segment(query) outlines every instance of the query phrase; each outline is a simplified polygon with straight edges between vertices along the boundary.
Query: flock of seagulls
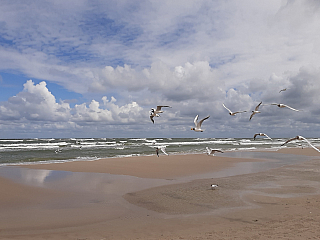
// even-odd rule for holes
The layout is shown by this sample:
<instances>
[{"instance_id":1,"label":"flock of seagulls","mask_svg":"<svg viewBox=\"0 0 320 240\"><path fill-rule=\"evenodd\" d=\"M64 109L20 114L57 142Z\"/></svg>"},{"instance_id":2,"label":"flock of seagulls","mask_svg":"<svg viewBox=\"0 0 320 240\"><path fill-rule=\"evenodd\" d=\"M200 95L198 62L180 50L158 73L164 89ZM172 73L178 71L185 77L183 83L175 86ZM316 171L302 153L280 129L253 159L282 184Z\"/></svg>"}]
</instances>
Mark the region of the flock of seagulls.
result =
<instances>
[{"instance_id":1,"label":"flock of seagulls","mask_svg":"<svg viewBox=\"0 0 320 240\"><path fill-rule=\"evenodd\" d=\"M151 108L150 114L150 118L153 124L154 124L154 117L160 117L159 113L163 113L162 108L165 107L171 108L171 106L162 106L158 105L156 109L155 108ZM196 132L203 132L203 130L201 128L201 126L204 120L208 119L211 116L209 115L198 122L198 119L199 115L196 115L195 119L194 120L195 127L190 129L193 130ZM263 104L266 105L275 105L279 107L280 108L288 108L294 111L300 111L287 105L280 103L272 103L270 104ZM250 116L249 121L250 121L255 114L260 113L259 108L262 104L262 100L255 108L255 109L250 112L252 112ZM234 116L239 113L243 113L248 111L244 110L246 111L237 111L233 112L228 108L226 107L224 103L222 103L223 107L227 110L228 110L230 116ZM286 90L281 90L284 91Z\"/></svg>"},{"instance_id":2,"label":"flock of seagulls","mask_svg":"<svg viewBox=\"0 0 320 240\"><path fill-rule=\"evenodd\" d=\"M280 146L283 146L288 143L295 140L303 140L307 142L307 144L317 151L320 152L320 150L314 146L305 138L301 136L297 136L288 140ZM263 104L264 105L274 105L279 107L280 108L287 108L294 111L298 112L301 111L294 108L284 104L280 103L272 103L270 104ZM255 107L255 108L250 116L249 121L250 121L255 114L260 113L262 113L259 111L259 107L262 106L262 101ZM269 139L272 140L267 134L263 133L256 133L253 138L255 140L257 136L264 136ZM223 107L227 109L228 110L230 115L234 115L240 112L234 112L234 113L230 110L223 104ZM287 88L283 88L285 89L282 89L278 92L280 93L287 90ZM243 112L247 112L245 111L240 111Z\"/></svg>"},{"instance_id":3,"label":"flock of seagulls","mask_svg":"<svg viewBox=\"0 0 320 240\"><path fill-rule=\"evenodd\" d=\"M258 109L263 105L274 105L279 107L280 108L287 108L294 111L298 112L301 111L294 108L284 104L280 103L262 104L262 100L255 108L255 109L251 111L251 115L250 116L249 121L252 119L255 114L261 113L262 112ZM196 132L202 132L204 131L201 127L204 121L208 119L210 115L198 121L199 115L196 115L196 116L194 120L195 127L194 127L190 129ZM155 110L155 108L151 108L150 114L150 118L153 124L154 124L154 117L160 117L159 113L163 113L162 108L165 107L171 108L171 106L163 106L159 105ZM282 146L294 140L303 140L307 142L312 148L319 152L320 152L320 150L314 146L305 138L301 136L297 136L297 137L292 138L287 141L280 146ZM227 107L226 107L224 103L222 103L223 107L227 110L230 116L235 116L236 114L248 112L246 110L233 112ZM214 155L215 152L222 152L221 150L215 149L209 149L207 146L206 150L208 155ZM273 140L267 134L263 133L256 133L253 138L255 140L257 136L263 136L271 140ZM279 90L279 94L280 93L287 90L287 88L286 88Z\"/></svg>"},{"instance_id":4,"label":"flock of seagulls","mask_svg":"<svg viewBox=\"0 0 320 240\"><path fill-rule=\"evenodd\" d=\"M210 115L198 121L199 115L196 115L196 116L194 120L195 127L190 129L196 132L201 132L205 131L201 128L203 122L208 119ZM160 117L159 113L163 113L162 108L163 107L167 107L172 108L169 106L157 106L157 108L156 109L152 108L150 112L150 118L154 125L154 117ZM283 146L288 143L295 140L303 140L307 142L307 144L315 150L319 152L320 152L320 150L314 146L305 138L301 136L297 136L288 140L280 146ZM294 111L298 112L301 110L298 110L287 105L280 103L272 103L270 104L263 104L266 105L274 105L279 107L280 108L287 108ZM258 110L262 104L262 100L255 108L255 109L251 111L251 115L250 116L249 121L252 119L255 114L261 113L262 112ZM224 153L219 149L214 149L207 147L206 146L206 151L207 155L212 155L213 157L216 152ZM236 111L234 112L232 111L222 103L223 107L227 110L230 116L235 116L236 114L248 112L246 110L242 111ZM268 139L273 140L267 134L263 133L255 133L253 139L255 140L257 136L262 136L267 138ZM165 154L168 155L165 151L165 147L160 148L161 147L157 147L156 150L157 155L159 158L159 149ZM218 184L211 184L211 190L214 190L218 188ZM279 90L279 94L280 93L287 90L287 88L286 88Z\"/></svg>"},{"instance_id":5,"label":"flock of seagulls","mask_svg":"<svg viewBox=\"0 0 320 240\"><path fill-rule=\"evenodd\" d=\"M299 112L300 110L295 109L287 105L280 103L273 103L269 104L263 104L264 105L275 105L279 107L280 108L288 108L294 111L295 111ZM262 106L262 101L255 107L255 108L252 112L251 110L252 114L250 116L249 120L251 120L254 115L258 113L261 113L261 111L259 111L259 107ZM229 115L234 116L238 113L248 112L246 111L241 111L233 112L224 105L224 103L222 104L224 108L225 108L229 111ZM282 91L284 91L283 89Z\"/></svg>"}]
</instances>

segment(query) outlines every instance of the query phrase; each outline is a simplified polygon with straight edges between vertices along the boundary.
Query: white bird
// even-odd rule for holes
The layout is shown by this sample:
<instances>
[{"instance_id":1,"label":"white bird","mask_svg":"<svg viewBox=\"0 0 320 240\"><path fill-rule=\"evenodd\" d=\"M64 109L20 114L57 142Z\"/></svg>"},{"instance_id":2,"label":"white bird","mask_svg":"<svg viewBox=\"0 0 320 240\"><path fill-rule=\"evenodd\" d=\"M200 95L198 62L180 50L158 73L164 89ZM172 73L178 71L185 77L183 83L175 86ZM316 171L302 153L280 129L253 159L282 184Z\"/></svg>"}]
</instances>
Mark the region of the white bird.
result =
<instances>
[{"instance_id":1,"label":"white bird","mask_svg":"<svg viewBox=\"0 0 320 240\"><path fill-rule=\"evenodd\" d=\"M157 146L156 149L156 153L159 158L159 149L166 155L170 155L168 154L167 154L165 150L166 146Z\"/></svg>"},{"instance_id":2,"label":"white bird","mask_svg":"<svg viewBox=\"0 0 320 240\"><path fill-rule=\"evenodd\" d=\"M162 113L164 112L160 109L163 107L167 107L171 108L171 106L157 106L156 110L155 108L151 108L150 114L150 118L154 125L154 119L152 118L156 117L160 117L161 116L157 113Z\"/></svg>"},{"instance_id":3,"label":"white bird","mask_svg":"<svg viewBox=\"0 0 320 240\"><path fill-rule=\"evenodd\" d=\"M164 146L160 146L162 147L159 147L162 152L166 155L170 155L166 153L165 148L167 147Z\"/></svg>"},{"instance_id":4,"label":"white bird","mask_svg":"<svg viewBox=\"0 0 320 240\"><path fill-rule=\"evenodd\" d=\"M271 140L273 139L271 138L266 134L264 133L256 133L254 136L254 141L257 135L258 136L264 136Z\"/></svg>"},{"instance_id":5,"label":"white bird","mask_svg":"<svg viewBox=\"0 0 320 240\"><path fill-rule=\"evenodd\" d=\"M211 184L211 189L214 190L218 187L218 184Z\"/></svg>"},{"instance_id":6,"label":"white bird","mask_svg":"<svg viewBox=\"0 0 320 240\"><path fill-rule=\"evenodd\" d=\"M308 144L309 145L314 149L319 152L320 152L320 150L314 146L305 138L301 136L297 136L288 140L280 146L283 146L289 142L295 140L303 140L307 142Z\"/></svg>"},{"instance_id":7,"label":"white bird","mask_svg":"<svg viewBox=\"0 0 320 240\"><path fill-rule=\"evenodd\" d=\"M233 112L224 105L224 103L222 103L223 107L229 111L229 115L234 116L238 113L239 113L248 112L246 111L239 111Z\"/></svg>"},{"instance_id":8,"label":"white bird","mask_svg":"<svg viewBox=\"0 0 320 240\"><path fill-rule=\"evenodd\" d=\"M224 152L218 149L213 149L206 147L207 153L207 155L211 155L211 153L214 157L214 153L217 152L223 153Z\"/></svg>"},{"instance_id":9,"label":"white bird","mask_svg":"<svg viewBox=\"0 0 320 240\"><path fill-rule=\"evenodd\" d=\"M259 108L262 103L262 101L256 106L254 112L253 110L249 120L251 120L254 115L258 113L260 113L260 111L258 111Z\"/></svg>"},{"instance_id":10,"label":"white bird","mask_svg":"<svg viewBox=\"0 0 320 240\"><path fill-rule=\"evenodd\" d=\"M201 126L204 120L208 119L210 117L209 115L203 119L198 122L197 123L198 119L198 115L197 115L194 120L195 128L191 128L191 130L193 130L197 132L203 132L203 129L202 131Z\"/></svg>"},{"instance_id":11,"label":"white bird","mask_svg":"<svg viewBox=\"0 0 320 240\"><path fill-rule=\"evenodd\" d=\"M283 104L279 103L281 104L273 103L269 105L275 105L279 107L280 108L285 108L286 107L290 109L296 111L300 111L298 110L293 108L287 105Z\"/></svg>"},{"instance_id":12,"label":"white bird","mask_svg":"<svg viewBox=\"0 0 320 240\"><path fill-rule=\"evenodd\" d=\"M160 115L154 112L150 111L150 118L154 125L154 119L152 118L156 117L160 117Z\"/></svg>"}]
</instances>

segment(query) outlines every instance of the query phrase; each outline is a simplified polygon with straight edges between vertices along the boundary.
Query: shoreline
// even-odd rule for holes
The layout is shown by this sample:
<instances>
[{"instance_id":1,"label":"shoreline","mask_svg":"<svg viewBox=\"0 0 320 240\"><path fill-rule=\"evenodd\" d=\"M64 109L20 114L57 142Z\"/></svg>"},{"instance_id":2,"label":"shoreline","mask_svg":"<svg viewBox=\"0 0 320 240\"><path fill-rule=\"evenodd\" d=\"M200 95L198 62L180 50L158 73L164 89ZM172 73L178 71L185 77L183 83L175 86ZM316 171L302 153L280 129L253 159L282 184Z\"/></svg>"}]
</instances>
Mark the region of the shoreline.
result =
<instances>
[{"instance_id":1,"label":"shoreline","mask_svg":"<svg viewBox=\"0 0 320 240\"><path fill-rule=\"evenodd\" d=\"M117 175L126 175L144 178L158 178L162 179L171 178L176 178L218 171L232 166L237 163L244 162L250 162L263 161L260 159L238 158L218 156L209 156L205 154L188 154L184 155L173 155L156 157L156 155L150 156L144 156L125 158L106 158L93 161L78 161L70 162L33 165L24 165L18 167L34 169L42 169L60 171L82 172L101 173L105 173Z\"/></svg>"},{"instance_id":2,"label":"shoreline","mask_svg":"<svg viewBox=\"0 0 320 240\"><path fill-rule=\"evenodd\" d=\"M12 167L22 179L19 183L0 176L0 185L6 194L0 196L0 207L2 214L0 218L0 239L79 239L95 240L100 239L176 239L180 238L213 239L229 239L236 236L240 239L264 239L262 233L274 240L285 236L290 239L315 238L320 237L320 230L317 226L320 219L320 168L319 155L311 149L282 149L279 154L290 154L298 159L303 156L311 156L308 160L263 171L231 176L198 179L198 175L227 170L242 163L259 164L267 160L255 159L233 158L218 156L197 155L136 157L113 159L106 159L87 162L78 162L32 165ZM210 189L211 183L216 183L220 186L215 190ZM190 180L187 176L194 176Z\"/></svg>"},{"instance_id":3,"label":"shoreline","mask_svg":"<svg viewBox=\"0 0 320 240\"><path fill-rule=\"evenodd\" d=\"M58 164L62 163L83 162L90 162L108 159L136 158L145 157L153 157L157 154L150 154L142 155L134 154L129 156L127 155L120 155L109 157L103 157L99 158L95 157L88 158L90 157L67 159L48 160L32 161L14 162L0 163L0 167L7 166L29 166L47 164ZM283 148L263 148L247 149L225 150L224 153L245 152L273 152L290 154L289 151L292 154L310 156L318 156L317 152L307 151L309 152L299 153L301 148L295 147L287 147ZM198 155L205 155L206 153L197 152L183 153L176 152L168 155L173 156ZM166 156L161 153L160 154L161 158ZM218 153L221 158L224 154ZM312 149L310 148L303 148L306 149Z\"/></svg>"}]
</instances>

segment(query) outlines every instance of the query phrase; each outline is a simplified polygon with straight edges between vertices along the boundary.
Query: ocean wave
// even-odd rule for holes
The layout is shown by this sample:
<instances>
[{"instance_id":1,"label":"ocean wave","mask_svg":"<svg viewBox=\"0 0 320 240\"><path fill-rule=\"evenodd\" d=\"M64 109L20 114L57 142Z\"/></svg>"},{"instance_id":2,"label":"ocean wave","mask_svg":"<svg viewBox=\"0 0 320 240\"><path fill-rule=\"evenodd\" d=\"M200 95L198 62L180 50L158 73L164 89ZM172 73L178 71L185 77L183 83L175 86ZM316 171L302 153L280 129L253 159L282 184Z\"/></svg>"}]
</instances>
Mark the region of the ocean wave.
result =
<instances>
[{"instance_id":1,"label":"ocean wave","mask_svg":"<svg viewBox=\"0 0 320 240\"><path fill-rule=\"evenodd\" d=\"M0 142L22 142L25 140L21 139L0 139Z\"/></svg>"},{"instance_id":2,"label":"ocean wave","mask_svg":"<svg viewBox=\"0 0 320 240\"><path fill-rule=\"evenodd\" d=\"M66 161L76 161L79 156L82 161L100 158L140 156L155 155L154 147L159 146L165 146L167 154L183 154L204 153L206 147L217 148L227 151L274 150L287 147L287 145L281 146L287 139L273 139L273 141L263 138L259 138L255 140L251 139L225 138L115 138L77 138L55 139L53 138L44 140L40 139L0 139L0 154L1 152L0 164L23 162L29 162L34 160L38 165L40 159L46 163L53 161L63 162ZM320 146L320 139L313 138L309 141L317 146ZM288 146L298 146L289 142ZM61 149L57 154L55 151L56 149ZM301 141L301 144L305 145L307 144Z\"/></svg>"},{"instance_id":3,"label":"ocean wave","mask_svg":"<svg viewBox=\"0 0 320 240\"><path fill-rule=\"evenodd\" d=\"M130 139L128 140L135 141L145 141L147 139L145 138L132 138L134 139Z\"/></svg>"}]
</instances>

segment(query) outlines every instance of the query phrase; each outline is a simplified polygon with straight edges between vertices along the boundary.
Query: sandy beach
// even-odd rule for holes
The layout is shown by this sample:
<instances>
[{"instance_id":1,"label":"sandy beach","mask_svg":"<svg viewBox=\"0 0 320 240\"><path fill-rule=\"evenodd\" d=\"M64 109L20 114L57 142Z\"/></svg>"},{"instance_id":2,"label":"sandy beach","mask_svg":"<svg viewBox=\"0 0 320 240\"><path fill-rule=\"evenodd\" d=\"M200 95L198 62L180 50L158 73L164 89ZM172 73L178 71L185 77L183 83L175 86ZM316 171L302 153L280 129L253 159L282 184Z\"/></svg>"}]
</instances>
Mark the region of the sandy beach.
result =
<instances>
[{"instance_id":1,"label":"sandy beach","mask_svg":"<svg viewBox=\"0 0 320 240\"><path fill-rule=\"evenodd\" d=\"M320 233L320 154L312 149L280 149L276 154L287 157L288 161L292 158L301 159L308 155L308 160L268 168L255 168L269 160L248 158L235 158L220 156L208 156L204 154L136 157L124 158L113 158L87 162L76 162L6 167L0 169L0 185L2 192L0 199L0 239L68 239L81 240L124 239L320 239ZM237 170L241 166L246 166L243 170L230 174L229 169ZM215 191L210 188L211 183L220 185ZM252 167L253 171L245 173L247 166Z\"/></svg>"}]
</instances>

